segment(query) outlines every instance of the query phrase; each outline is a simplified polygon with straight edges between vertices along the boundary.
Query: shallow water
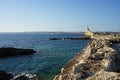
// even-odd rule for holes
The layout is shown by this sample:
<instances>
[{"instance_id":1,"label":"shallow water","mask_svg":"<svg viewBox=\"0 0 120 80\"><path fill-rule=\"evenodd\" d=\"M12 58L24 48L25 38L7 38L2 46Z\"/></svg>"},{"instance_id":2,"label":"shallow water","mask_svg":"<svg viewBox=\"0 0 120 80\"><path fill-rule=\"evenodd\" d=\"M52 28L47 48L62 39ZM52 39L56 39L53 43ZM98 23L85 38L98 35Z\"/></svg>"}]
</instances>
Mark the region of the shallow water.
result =
<instances>
[{"instance_id":1,"label":"shallow water","mask_svg":"<svg viewBox=\"0 0 120 80\"><path fill-rule=\"evenodd\" d=\"M62 38L69 37L79 37L84 34L61 33L54 34L52 33L13 33L9 34L5 33L7 34L0 34L0 47L8 47L25 48L31 48L35 50L36 50L37 53L33 54L34 55L20 56L12 57L0 58L0 69L14 74L15 75L24 72L34 73L39 74L39 75L47 80L49 79L50 80L54 77L53 76L59 73L62 66L71 58L89 42L88 40L48 40L48 38L58 38L64 37Z\"/></svg>"}]
</instances>

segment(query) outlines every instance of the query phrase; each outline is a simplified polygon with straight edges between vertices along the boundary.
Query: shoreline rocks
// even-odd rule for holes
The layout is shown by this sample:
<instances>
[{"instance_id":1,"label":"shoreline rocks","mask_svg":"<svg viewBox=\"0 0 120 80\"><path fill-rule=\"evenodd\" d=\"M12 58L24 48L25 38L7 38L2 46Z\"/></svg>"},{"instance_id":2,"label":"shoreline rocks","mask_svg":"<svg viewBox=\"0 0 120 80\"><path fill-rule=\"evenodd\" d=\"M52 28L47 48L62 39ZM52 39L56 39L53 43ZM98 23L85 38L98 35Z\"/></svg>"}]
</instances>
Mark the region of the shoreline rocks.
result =
<instances>
[{"instance_id":1,"label":"shoreline rocks","mask_svg":"<svg viewBox=\"0 0 120 80\"><path fill-rule=\"evenodd\" d=\"M43 80L41 77L36 74L26 73L22 73L14 76L14 75L1 70L0 71L0 80Z\"/></svg>"},{"instance_id":2,"label":"shoreline rocks","mask_svg":"<svg viewBox=\"0 0 120 80\"><path fill-rule=\"evenodd\" d=\"M40 80L38 76L35 74L26 73L23 73L19 74L13 77L11 80Z\"/></svg>"},{"instance_id":3,"label":"shoreline rocks","mask_svg":"<svg viewBox=\"0 0 120 80\"><path fill-rule=\"evenodd\" d=\"M98 33L94 33L89 30L89 28L87 28L84 35L86 36L90 36L91 42L89 42L87 46L84 48L71 59L62 67L61 73L60 73L54 77L54 80L117 80L115 79L119 80L120 78L120 73L118 73L120 64L118 64L116 63L120 60L118 56L119 56L116 50L112 48L113 43L117 43L120 42L120 35L106 34Z\"/></svg>"},{"instance_id":4,"label":"shoreline rocks","mask_svg":"<svg viewBox=\"0 0 120 80\"><path fill-rule=\"evenodd\" d=\"M95 75L88 78L85 80L120 80L120 73L114 72L101 71L95 74Z\"/></svg>"},{"instance_id":5,"label":"shoreline rocks","mask_svg":"<svg viewBox=\"0 0 120 80\"><path fill-rule=\"evenodd\" d=\"M117 62L118 58L118 55L116 51L116 49L115 51L112 47L111 48L112 44L110 41L106 40L101 40L93 39L95 40L91 40L91 42L82 50L77 54L69 61L62 67L61 73L55 76L54 79L55 80L97 80L93 78L91 79L88 78L96 75L96 74L101 72L102 71L107 75L106 73L113 72L115 73L118 69L117 68L116 60ZM111 76L112 78L112 75L108 75ZM112 74L114 73L109 73ZM105 79L106 80L109 78Z\"/></svg>"},{"instance_id":6,"label":"shoreline rocks","mask_svg":"<svg viewBox=\"0 0 120 80\"><path fill-rule=\"evenodd\" d=\"M0 70L0 80L9 80L13 78L13 75L9 73L7 73L4 71Z\"/></svg>"},{"instance_id":7,"label":"shoreline rocks","mask_svg":"<svg viewBox=\"0 0 120 80\"><path fill-rule=\"evenodd\" d=\"M21 49L10 47L7 48L0 48L0 57L7 57L12 56L25 55L29 55L34 53L37 52L32 49Z\"/></svg>"}]
</instances>

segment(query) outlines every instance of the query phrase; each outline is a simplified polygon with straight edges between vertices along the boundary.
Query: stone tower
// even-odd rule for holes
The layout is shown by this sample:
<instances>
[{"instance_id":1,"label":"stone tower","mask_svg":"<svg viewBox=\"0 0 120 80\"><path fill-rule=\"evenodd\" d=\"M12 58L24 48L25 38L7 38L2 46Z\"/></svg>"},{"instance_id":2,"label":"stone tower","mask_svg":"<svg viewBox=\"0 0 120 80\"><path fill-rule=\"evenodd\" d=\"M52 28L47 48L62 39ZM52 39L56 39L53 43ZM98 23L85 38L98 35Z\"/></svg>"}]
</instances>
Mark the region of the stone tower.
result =
<instances>
[{"instance_id":1,"label":"stone tower","mask_svg":"<svg viewBox=\"0 0 120 80\"><path fill-rule=\"evenodd\" d=\"M88 26L87 27L87 28L84 34L84 35L88 36L92 36L93 34L90 30Z\"/></svg>"}]
</instances>

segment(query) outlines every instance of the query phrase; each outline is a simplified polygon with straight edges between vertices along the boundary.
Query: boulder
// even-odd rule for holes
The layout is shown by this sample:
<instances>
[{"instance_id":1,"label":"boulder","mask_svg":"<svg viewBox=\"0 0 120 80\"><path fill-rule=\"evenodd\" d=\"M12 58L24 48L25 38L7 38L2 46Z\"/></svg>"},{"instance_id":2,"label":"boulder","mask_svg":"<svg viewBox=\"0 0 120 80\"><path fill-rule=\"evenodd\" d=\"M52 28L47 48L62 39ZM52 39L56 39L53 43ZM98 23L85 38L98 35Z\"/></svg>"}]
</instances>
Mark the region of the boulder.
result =
<instances>
[{"instance_id":1,"label":"boulder","mask_svg":"<svg viewBox=\"0 0 120 80\"><path fill-rule=\"evenodd\" d=\"M60 75L59 76L55 76L53 80L82 80L83 74L82 73L72 74L66 74L68 73Z\"/></svg>"},{"instance_id":2,"label":"boulder","mask_svg":"<svg viewBox=\"0 0 120 80\"><path fill-rule=\"evenodd\" d=\"M92 59L95 60L102 60L104 56L105 55L100 53L96 53L92 55Z\"/></svg>"},{"instance_id":3,"label":"boulder","mask_svg":"<svg viewBox=\"0 0 120 80\"><path fill-rule=\"evenodd\" d=\"M0 71L0 80L9 80L13 78L13 75L1 70Z\"/></svg>"},{"instance_id":4,"label":"boulder","mask_svg":"<svg viewBox=\"0 0 120 80\"><path fill-rule=\"evenodd\" d=\"M87 78L86 80L120 80L120 73L113 72L101 71L97 73L93 76Z\"/></svg>"},{"instance_id":5,"label":"boulder","mask_svg":"<svg viewBox=\"0 0 120 80\"><path fill-rule=\"evenodd\" d=\"M25 73L24 73L14 76L15 77L11 80L39 80L39 77L35 74Z\"/></svg>"},{"instance_id":6,"label":"boulder","mask_svg":"<svg viewBox=\"0 0 120 80\"><path fill-rule=\"evenodd\" d=\"M36 52L32 49L21 49L10 47L6 48L0 48L0 57L14 56L21 55L27 55L35 53Z\"/></svg>"},{"instance_id":7,"label":"boulder","mask_svg":"<svg viewBox=\"0 0 120 80\"><path fill-rule=\"evenodd\" d=\"M106 71L116 71L117 69L117 67L114 61L107 59L103 59L102 62L103 70Z\"/></svg>"},{"instance_id":8,"label":"boulder","mask_svg":"<svg viewBox=\"0 0 120 80\"><path fill-rule=\"evenodd\" d=\"M87 62L83 59L79 61L79 64L86 64Z\"/></svg>"},{"instance_id":9,"label":"boulder","mask_svg":"<svg viewBox=\"0 0 120 80\"><path fill-rule=\"evenodd\" d=\"M98 50L93 47L92 47L88 50L90 50L90 54L94 54L96 52L98 52L96 51Z\"/></svg>"},{"instance_id":10,"label":"boulder","mask_svg":"<svg viewBox=\"0 0 120 80\"><path fill-rule=\"evenodd\" d=\"M105 53L109 52L113 53L116 52L113 48L109 47L104 47L103 50Z\"/></svg>"}]
</instances>

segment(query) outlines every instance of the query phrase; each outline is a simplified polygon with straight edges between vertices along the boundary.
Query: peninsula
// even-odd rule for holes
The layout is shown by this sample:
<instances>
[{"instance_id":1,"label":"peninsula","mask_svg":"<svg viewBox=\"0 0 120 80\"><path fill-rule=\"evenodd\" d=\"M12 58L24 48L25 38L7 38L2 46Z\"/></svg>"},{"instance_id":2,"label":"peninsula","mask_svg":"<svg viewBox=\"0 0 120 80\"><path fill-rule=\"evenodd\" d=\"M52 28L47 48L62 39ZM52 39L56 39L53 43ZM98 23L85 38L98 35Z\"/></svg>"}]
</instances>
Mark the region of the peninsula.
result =
<instances>
[{"instance_id":1,"label":"peninsula","mask_svg":"<svg viewBox=\"0 0 120 80\"><path fill-rule=\"evenodd\" d=\"M89 28L87 28L84 35L85 35L89 36L91 40L90 41L85 48L84 48L79 52L63 66L60 73L54 77L54 80L120 80L119 66L116 62L119 60L118 52L114 49L113 50L112 45L116 42L120 42L120 34L118 33L115 34L102 32L100 33L95 33L91 32Z\"/></svg>"}]
</instances>

